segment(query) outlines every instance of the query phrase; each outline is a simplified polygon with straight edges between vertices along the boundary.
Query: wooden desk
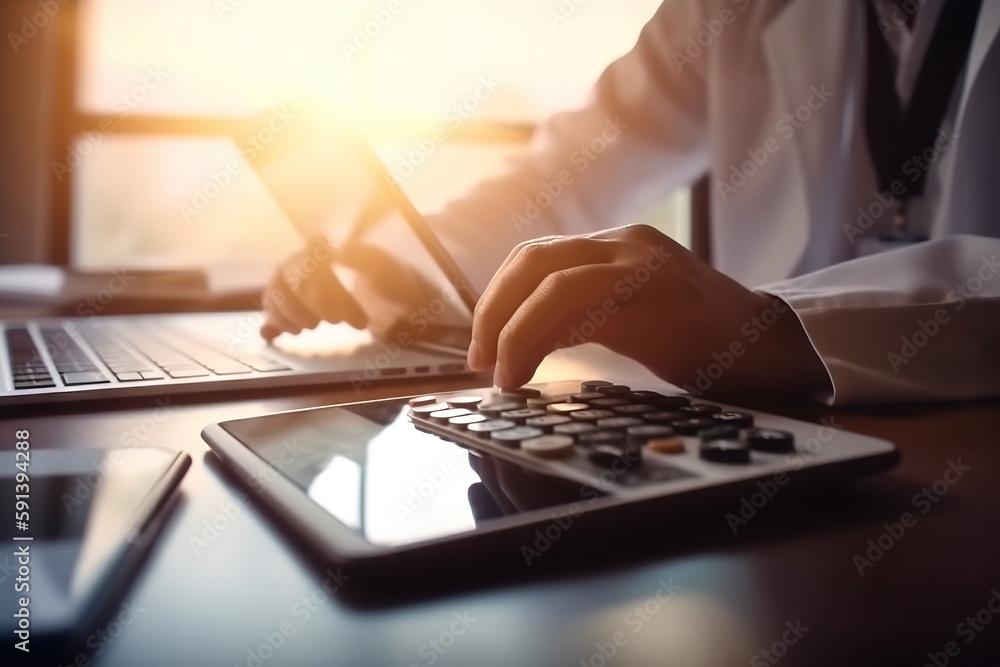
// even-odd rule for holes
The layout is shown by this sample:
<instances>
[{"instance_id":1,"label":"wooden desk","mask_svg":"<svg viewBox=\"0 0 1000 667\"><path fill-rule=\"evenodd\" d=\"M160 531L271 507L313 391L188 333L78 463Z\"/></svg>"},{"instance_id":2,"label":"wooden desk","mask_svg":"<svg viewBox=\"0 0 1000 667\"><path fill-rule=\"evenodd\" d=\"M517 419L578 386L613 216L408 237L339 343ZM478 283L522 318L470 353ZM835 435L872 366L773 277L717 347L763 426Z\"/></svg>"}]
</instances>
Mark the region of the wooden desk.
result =
<instances>
[{"instance_id":1,"label":"wooden desk","mask_svg":"<svg viewBox=\"0 0 1000 667\"><path fill-rule=\"evenodd\" d=\"M198 435L204 424L273 411L354 400L350 387L281 397L243 396L231 400L171 399L166 410L153 401L24 409L0 414L0 444L10 447L15 429L30 428L34 447L121 446L134 436L144 443L186 450L195 460L181 487L182 498L125 599L136 610L134 621L93 659L103 666L210 665L457 665L575 666L626 665L922 665L953 640L961 653L948 664L973 665L1000 664L1000 614L992 614L980 632L960 624L1000 594L1000 402L833 411L818 405L753 406L806 419L832 418L847 429L894 440L903 452L899 468L804 501L783 502L780 495L734 536L721 515L697 515L692 526L636 525L646 540L596 543L586 554L553 553L546 567L496 579L484 562L481 583L421 590L418 571L412 587L367 592L347 581L333 597L321 593L328 575L294 546L256 506L241 506L207 548L196 550L191 541L229 508L240 491L218 467L205 462L208 449ZM642 368L601 350L591 349L547 361L537 378L608 377L634 383L651 379ZM365 399L488 384L488 378L372 386ZM933 505L913 498L959 464L968 468ZM860 576L854 556L866 556L870 539L890 548ZM899 522L904 511L914 513L915 521L898 540L886 537L885 523ZM295 631L274 650L267 648L267 635L276 641L282 624ZM682 587L667 599L663 586Z\"/></svg>"}]
</instances>

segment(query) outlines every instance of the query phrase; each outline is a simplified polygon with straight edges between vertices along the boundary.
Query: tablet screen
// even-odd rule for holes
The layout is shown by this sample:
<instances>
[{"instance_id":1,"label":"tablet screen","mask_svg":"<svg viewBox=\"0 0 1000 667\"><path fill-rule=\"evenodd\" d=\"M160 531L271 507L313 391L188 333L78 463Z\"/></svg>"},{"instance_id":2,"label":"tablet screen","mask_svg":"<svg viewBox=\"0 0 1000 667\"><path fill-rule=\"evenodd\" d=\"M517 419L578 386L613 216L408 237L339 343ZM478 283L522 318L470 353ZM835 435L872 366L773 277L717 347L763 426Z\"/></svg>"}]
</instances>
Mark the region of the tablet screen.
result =
<instances>
[{"instance_id":1,"label":"tablet screen","mask_svg":"<svg viewBox=\"0 0 1000 667\"><path fill-rule=\"evenodd\" d=\"M255 491L264 491L273 475L283 474L333 517L372 544L395 547L481 528L497 518L530 510L592 500L604 495L592 487L530 472L488 456L477 454L418 429L407 419L407 401L388 401L346 407L305 411L226 423L222 426L268 464L255 472L252 484Z\"/></svg>"}]
</instances>

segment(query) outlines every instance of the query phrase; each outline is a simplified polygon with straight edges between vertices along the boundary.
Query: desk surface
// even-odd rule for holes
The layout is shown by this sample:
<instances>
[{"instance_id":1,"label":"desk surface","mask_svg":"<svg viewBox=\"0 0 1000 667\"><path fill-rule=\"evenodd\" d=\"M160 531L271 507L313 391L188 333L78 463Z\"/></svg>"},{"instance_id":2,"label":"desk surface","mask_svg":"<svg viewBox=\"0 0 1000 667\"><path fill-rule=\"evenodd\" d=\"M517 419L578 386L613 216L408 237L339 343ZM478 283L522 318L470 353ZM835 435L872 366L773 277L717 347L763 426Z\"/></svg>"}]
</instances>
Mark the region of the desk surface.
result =
<instances>
[{"instance_id":1,"label":"desk surface","mask_svg":"<svg viewBox=\"0 0 1000 667\"><path fill-rule=\"evenodd\" d=\"M720 514L698 516L702 528L637 525L649 538L635 543L598 543L588 554L553 554L547 568L496 578L484 564L482 582L428 591L415 571L413 585L370 591L348 579L334 596L322 591L328 575L291 543L266 515L253 505L241 507L206 548L193 543L242 491L210 461L199 430L208 423L280 410L355 400L350 388L325 392L207 402L191 397L170 399L167 411L152 400L0 412L0 446L11 447L14 429L30 428L33 448L119 446L131 432L148 444L188 451L194 462L181 487L181 499L124 599L134 619L122 634L107 641L92 663L100 666L263 665L546 665L726 665L925 664L928 651L943 654L950 641L959 652L948 664L1000 664L1000 617L986 608L1000 609L1000 403L993 401L954 405L833 410L812 404L751 406L812 421L832 417L847 429L889 439L900 446L903 463L891 472L852 483L805 502L771 502L734 537ZM536 380L605 376L636 383L652 379L642 368L600 350L593 349L546 361ZM488 384L488 380L469 378L371 387L366 399ZM933 505L915 496L959 463L969 469ZM888 548L860 577L855 557L870 551L869 540ZM884 524L898 522L905 511L917 518L899 539L887 537ZM679 590L663 604L656 597L666 583Z\"/></svg>"}]
</instances>

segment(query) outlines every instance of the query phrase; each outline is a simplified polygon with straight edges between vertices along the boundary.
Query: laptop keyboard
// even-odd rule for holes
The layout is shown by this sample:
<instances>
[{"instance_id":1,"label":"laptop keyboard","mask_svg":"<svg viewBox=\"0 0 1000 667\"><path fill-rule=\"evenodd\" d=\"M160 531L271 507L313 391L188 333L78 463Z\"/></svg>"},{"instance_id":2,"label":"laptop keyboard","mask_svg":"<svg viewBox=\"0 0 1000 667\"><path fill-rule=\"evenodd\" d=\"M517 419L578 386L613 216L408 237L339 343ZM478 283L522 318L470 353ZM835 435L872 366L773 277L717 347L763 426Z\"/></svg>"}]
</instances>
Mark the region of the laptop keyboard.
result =
<instances>
[{"instance_id":1,"label":"laptop keyboard","mask_svg":"<svg viewBox=\"0 0 1000 667\"><path fill-rule=\"evenodd\" d=\"M112 377L119 382L162 381L220 376L231 376L292 370L287 366L261 355L230 355L194 341L170 339L148 330L137 331L131 337L120 331L90 326L78 327L79 333L110 372L101 369L67 331L58 326L46 326L39 329L60 380L68 387L112 383ZM22 327L6 329L5 334L11 361L12 377L15 390L53 388L56 384L28 329Z\"/></svg>"}]
</instances>

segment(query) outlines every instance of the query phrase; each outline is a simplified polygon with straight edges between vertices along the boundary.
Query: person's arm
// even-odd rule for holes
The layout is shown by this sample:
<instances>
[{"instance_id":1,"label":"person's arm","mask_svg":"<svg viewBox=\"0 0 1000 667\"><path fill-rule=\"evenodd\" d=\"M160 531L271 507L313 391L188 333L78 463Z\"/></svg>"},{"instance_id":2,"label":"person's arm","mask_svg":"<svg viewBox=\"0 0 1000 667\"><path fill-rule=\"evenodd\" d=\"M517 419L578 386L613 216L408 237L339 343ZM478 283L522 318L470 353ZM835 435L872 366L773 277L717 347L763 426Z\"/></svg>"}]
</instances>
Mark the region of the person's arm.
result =
<instances>
[{"instance_id":1,"label":"person's arm","mask_svg":"<svg viewBox=\"0 0 1000 667\"><path fill-rule=\"evenodd\" d=\"M502 175L486 180L428 220L461 266L467 270L474 285L481 291L512 248L520 242L548 235L590 232L630 223L650 205L662 199L678 187L692 182L709 167L705 71L708 55L690 62L678 62L674 57L688 36L702 30L704 3L687 0L666 0L643 30L634 48L607 68L598 81L588 103L579 110L557 114L538 129L525 156L512 161Z\"/></svg>"},{"instance_id":2,"label":"person's arm","mask_svg":"<svg viewBox=\"0 0 1000 667\"><path fill-rule=\"evenodd\" d=\"M823 398L834 404L964 399L1000 395L1000 239L974 236L952 236L850 261L758 289L781 299L791 308L826 368L833 386Z\"/></svg>"}]
</instances>

